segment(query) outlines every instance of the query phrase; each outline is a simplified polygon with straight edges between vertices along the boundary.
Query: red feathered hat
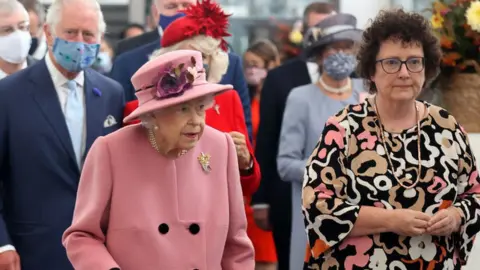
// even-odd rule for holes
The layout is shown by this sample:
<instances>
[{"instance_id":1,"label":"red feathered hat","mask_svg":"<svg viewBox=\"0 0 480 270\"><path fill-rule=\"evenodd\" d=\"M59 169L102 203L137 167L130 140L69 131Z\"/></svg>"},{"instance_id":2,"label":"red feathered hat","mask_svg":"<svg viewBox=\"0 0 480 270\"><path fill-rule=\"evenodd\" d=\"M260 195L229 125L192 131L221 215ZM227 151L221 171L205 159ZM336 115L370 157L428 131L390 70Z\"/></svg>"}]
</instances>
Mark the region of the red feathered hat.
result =
<instances>
[{"instance_id":1,"label":"red feathered hat","mask_svg":"<svg viewBox=\"0 0 480 270\"><path fill-rule=\"evenodd\" d=\"M196 4L190 6L181 12L185 14L185 16L174 21L165 29L161 39L161 47L168 47L184 40L200 35L209 36L221 40L221 48L226 52L228 48L227 43L224 39L224 37L232 36L228 32L228 18L230 15L225 14L218 4L210 2L212 0L198 0Z\"/></svg>"}]
</instances>

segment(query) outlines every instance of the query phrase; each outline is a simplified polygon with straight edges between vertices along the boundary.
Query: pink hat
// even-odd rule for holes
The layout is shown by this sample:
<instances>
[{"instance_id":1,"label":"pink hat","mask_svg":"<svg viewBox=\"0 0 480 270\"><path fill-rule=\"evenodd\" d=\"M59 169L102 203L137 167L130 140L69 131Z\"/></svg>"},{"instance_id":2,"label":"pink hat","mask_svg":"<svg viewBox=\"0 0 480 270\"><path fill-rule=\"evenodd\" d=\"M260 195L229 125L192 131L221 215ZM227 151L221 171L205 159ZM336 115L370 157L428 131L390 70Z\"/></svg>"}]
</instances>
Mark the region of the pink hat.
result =
<instances>
[{"instance_id":1,"label":"pink hat","mask_svg":"<svg viewBox=\"0 0 480 270\"><path fill-rule=\"evenodd\" d=\"M232 85L225 85L209 83L206 79L206 75L203 66L202 54L200 52L191 50L176 50L162 55L146 63L135 73L131 79L132 84L136 90L136 95L140 106L124 119L124 123L134 120L140 116L164 108L183 103L188 101L194 99L211 94L216 94L228 90L233 89Z\"/></svg>"}]
</instances>

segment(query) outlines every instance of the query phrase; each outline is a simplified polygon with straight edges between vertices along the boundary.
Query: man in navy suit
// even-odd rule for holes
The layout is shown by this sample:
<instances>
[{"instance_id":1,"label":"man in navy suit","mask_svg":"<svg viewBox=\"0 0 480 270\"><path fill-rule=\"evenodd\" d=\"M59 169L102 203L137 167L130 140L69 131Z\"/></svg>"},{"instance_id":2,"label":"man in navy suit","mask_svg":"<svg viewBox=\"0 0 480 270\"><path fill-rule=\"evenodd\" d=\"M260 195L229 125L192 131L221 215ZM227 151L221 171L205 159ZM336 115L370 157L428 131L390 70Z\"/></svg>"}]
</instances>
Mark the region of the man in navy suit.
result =
<instances>
[{"instance_id":1,"label":"man in navy suit","mask_svg":"<svg viewBox=\"0 0 480 270\"><path fill-rule=\"evenodd\" d=\"M94 61L98 52L101 38L105 30L105 23L98 3L94 0L55 0L49 8L45 28L49 50L45 59L0 81L0 177L2 190L0 200L1 204L0 233L0 270L73 270L61 242L62 234L71 223L82 165L89 148L97 137L106 135L120 128L124 103L123 92L120 84L88 68Z\"/></svg>"},{"instance_id":2,"label":"man in navy suit","mask_svg":"<svg viewBox=\"0 0 480 270\"><path fill-rule=\"evenodd\" d=\"M135 94L135 90L132 85L130 79L135 72L144 64L147 62L149 57L153 52L161 47L161 37L154 41L142 46L122 54L115 59L111 73L111 77L121 83L125 92L125 98L127 102L131 101L136 99ZM250 101L248 87L243 74L242 62L239 56L232 53L228 53L229 63L227 71L220 82L222 84L231 84L238 93L242 102L247 127L250 139L252 138L251 112L250 107ZM163 29L161 32L174 21L183 15L172 15L171 10L167 10L168 6L166 2L179 0L157 0L157 8L160 14L160 22L161 26L159 31ZM169 18L168 23L163 23L162 17L165 16Z\"/></svg>"},{"instance_id":3,"label":"man in navy suit","mask_svg":"<svg viewBox=\"0 0 480 270\"><path fill-rule=\"evenodd\" d=\"M115 49L115 57L116 57L124 53L142 46L155 41L159 39L163 31L168 25L170 23L177 18L178 11L186 8L190 5L195 3L195 0L153 0L150 12L157 24L157 28L150 31L146 32L141 35L119 41ZM159 10L161 11L161 15L159 14Z\"/></svg>"}]
</instances>

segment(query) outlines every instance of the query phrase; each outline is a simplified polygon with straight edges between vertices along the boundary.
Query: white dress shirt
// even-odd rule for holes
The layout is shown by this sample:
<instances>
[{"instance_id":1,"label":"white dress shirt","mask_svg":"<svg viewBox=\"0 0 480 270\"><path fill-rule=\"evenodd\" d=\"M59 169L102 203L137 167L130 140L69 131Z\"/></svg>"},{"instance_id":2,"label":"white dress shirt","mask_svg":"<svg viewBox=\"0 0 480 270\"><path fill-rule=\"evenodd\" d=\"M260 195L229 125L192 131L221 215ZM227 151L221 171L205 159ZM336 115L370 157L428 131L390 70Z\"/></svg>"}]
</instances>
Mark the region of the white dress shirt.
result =
<instances>
[{"instance_id":1,"label":"white dress shirt","mask_svg":"<svg viewBox=\"0 0 480 270\"><path fill-rule=\"evenodd\" d=\"M67 86L68 79L62 74L58 70L54 65L51 59L49 53L45 57L46 64L51 78L59 99L60 104L62 111L65 116L66 104L69 90ZM82 70L77 76L74 80L77 84L78 89L77 89L79 97L83 102L85 111L85 105L84 82L84 74ZM85 150L86 132L86 119L83 124L82 145L82 156ZM8 251L13 251L15 250L14 246L10 245L7 245L0 247L0 253Z\"/></svg>"},{"instance_id":2,"label":"white dress shirt","mask_svg":"<svg viewBox=\"0 0 480 270\"><path fill-rule=\"evenodd\" d=\"M59 99L60 105L63 113L65 117L65 115L68 93L70 91L67 86L68 79L62 74L58 70L54 65L49 53L45 57L46 64ZM81 71L74 80L77 86L77 93L83 105L84 112L86 112L85 100L84 81L84 73L85 72ZM84 119L82 137L82 157L85 151L86 137L86 116Z\"/></svg>"},{"instance_id":3,"label":"white dress shirt","mask_svg":"<svg viewBox=\"0 0 480 270\"><path fill-rule=\"evenodd\" d=\"M311 79L311 82L314 83L318 82L319 78L320 78L319 67L317 63L312 62L308 62L306 63L309 75Z\"/></svg>"}]
</instances>

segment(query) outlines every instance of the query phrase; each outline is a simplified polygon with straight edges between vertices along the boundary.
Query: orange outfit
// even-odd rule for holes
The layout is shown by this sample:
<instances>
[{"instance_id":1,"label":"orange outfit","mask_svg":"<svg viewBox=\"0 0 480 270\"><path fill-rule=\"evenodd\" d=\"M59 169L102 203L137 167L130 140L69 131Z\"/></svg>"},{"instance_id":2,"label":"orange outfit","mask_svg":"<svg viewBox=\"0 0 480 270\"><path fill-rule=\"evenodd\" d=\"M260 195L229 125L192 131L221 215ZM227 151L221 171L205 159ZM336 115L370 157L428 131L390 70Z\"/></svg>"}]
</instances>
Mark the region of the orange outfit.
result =
<instances>
[{"instance_id":1,"label":"orange outfit","mask_svg":"<svg viewBox=\"0 0 480 270\"><path fill-rule=\"evenodd\" d=\"M250 197L246 206L247 212L247 223L248 221L247 233L251 240L254 246L255 252L255 258L257 262L272 263L277 263L277 258L275 246L273 236L271 231L266 231L258 227L255 223L253 216L253 211L250 206ZM251 103L251 113L253 136L253 144L255 148L256 136L258 131L258 127L260 122L260 104L259 100L254 98Z\"/></svg>"}]
</instances>

